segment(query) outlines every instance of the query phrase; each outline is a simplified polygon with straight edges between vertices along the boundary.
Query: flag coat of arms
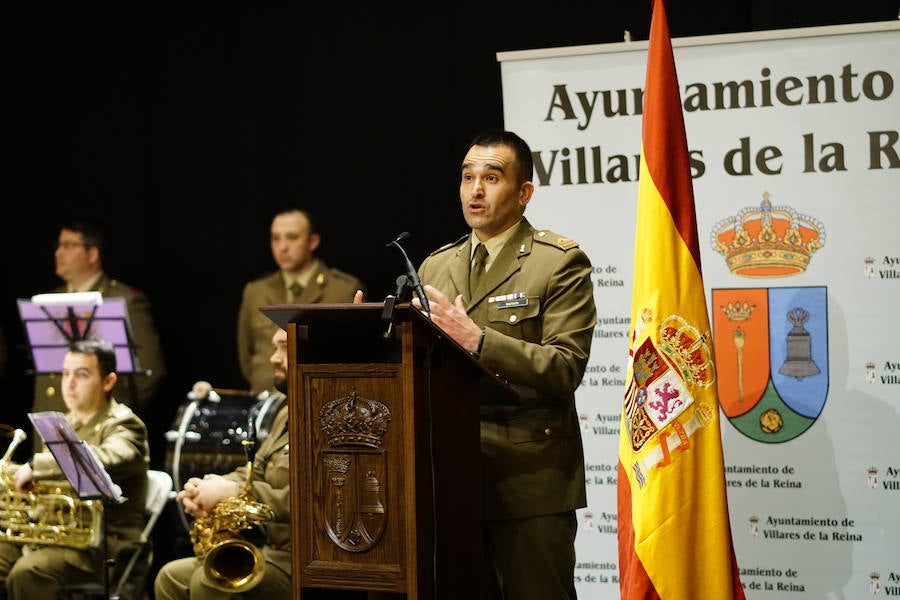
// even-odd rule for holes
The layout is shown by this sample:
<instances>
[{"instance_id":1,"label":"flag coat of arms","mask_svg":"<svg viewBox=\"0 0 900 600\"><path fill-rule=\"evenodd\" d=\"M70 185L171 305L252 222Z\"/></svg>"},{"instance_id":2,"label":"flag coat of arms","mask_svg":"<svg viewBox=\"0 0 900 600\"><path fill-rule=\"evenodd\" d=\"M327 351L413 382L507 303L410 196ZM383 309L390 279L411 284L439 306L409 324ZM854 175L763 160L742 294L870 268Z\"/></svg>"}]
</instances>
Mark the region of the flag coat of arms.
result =
<instances>
[{"instance_id":1,"label":"flag coat of arms","mask_svg":"<svg viewBox=\"0 0 900 600\"><path fill-rule=\"evenodd\" d=\"M644 99L629 360L621 417L618 474L618 526L620 589L623 600L659 598L666 600L726 599L744 598L733 549L727 505L713 346L702 276L687 143L671 41L662 0L654 0Z\"/></svg>"}]
</instances>

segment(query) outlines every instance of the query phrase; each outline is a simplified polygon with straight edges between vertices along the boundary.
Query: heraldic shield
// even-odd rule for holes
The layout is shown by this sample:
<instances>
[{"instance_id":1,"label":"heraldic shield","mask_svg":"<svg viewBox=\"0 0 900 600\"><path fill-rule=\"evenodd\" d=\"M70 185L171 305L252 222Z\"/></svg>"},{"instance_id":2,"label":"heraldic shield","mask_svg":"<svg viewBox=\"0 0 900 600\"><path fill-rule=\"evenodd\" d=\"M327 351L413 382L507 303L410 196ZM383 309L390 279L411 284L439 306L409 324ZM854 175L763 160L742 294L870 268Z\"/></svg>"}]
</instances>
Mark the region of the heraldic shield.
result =
<instances>
[{"instance_id":1,"label":"heraldic shield","mask_svg":"<svg viewBox=\"0 0 900 600\"><path fill-rule=\"evenodd\" d=\"M704 333L679 315L668 315L659 325L659 338L658 347L653 342L652 336L643 331L634 335L646 336L634 353L623 406L623 416L634 455L632 465L638 485L642 488L647 484L649 474L656 466L669 464L671 453L676 450L689 451L691 447L690 437L711 422L713 414L718 408L714 401L704 401L716 379L708 332ZM653 320L650 311L645 310L647 324Z\"/></svg>"},{"instance_id":2,"label":"heraldic shield","mask_svg":"<svg viewBox=\"0 0 900 600\"><path fill-rule=\"evenodd\" d=\"M806 287L717 289L712 290L711 306L718 379L718 395L723 411L733 426L750 438L769 443L781 443L799 436L815 422L824 407L828 389L828 353L827 296L825 286Z\"/></svg>"},{"instance_id":3,"label":"heraldic shield","mask_svg":"<svg viewBox=\"0 0 900 600\"><path fill-rule=\"evenodd\" d=\"M348 552L364 552L376 546L385 531L387 498L385 486L387 471L386 451L382 448L384 436L391 418L388 407L380 402L359 397L355 389L350 395L327 402L321 407L319 415L320 426L327 439L327 448L320 456L322 466L325 518L327 533L336 545Z\"/></svg>"}]
</instances>

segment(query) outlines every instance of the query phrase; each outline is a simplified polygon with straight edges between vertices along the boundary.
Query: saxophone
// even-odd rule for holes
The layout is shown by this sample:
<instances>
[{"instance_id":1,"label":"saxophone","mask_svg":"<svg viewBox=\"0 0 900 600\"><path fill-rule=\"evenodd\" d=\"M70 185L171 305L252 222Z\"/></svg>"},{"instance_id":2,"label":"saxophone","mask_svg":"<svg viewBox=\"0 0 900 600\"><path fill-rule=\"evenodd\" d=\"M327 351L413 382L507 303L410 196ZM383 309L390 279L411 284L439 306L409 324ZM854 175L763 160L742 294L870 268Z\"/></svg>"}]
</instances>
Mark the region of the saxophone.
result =
<instances>
[{"instance_id":1,"label":"saxophone","mask_svg":"<svg viewBox=\"0 0 900 600\"><path fill-rule=\"evenodd\" d=\"M253 459L250 449L255 443L246 439L243 443L247 452L246 479L241 493L218 503L207 516L196 518L191 526L190 536L195 554L203 563L204 582L217 590L229 592L242 592L252 589L262 580L265 572L265 561L259 548L241 537L241 531L270 520L275 516L269 505L255 501L251 496Z\"/></svg>"},{"instance_id":2,"label":"saxophone","mask_svg":"<svg viewBox=\"0 0 900 600\"><path fill-rule=\"evenodd\" d=\"M78 549L97 548L102 543L103 523L103 503L98 500L80 500L67 482L36 482L30 491L18 492L13 482L13 475L20 466L10 462L16 447L28 437L20 428L13 432L13 439L0 461L0 541L16 543L54 545Z\"/></svg>"}]
</instances>

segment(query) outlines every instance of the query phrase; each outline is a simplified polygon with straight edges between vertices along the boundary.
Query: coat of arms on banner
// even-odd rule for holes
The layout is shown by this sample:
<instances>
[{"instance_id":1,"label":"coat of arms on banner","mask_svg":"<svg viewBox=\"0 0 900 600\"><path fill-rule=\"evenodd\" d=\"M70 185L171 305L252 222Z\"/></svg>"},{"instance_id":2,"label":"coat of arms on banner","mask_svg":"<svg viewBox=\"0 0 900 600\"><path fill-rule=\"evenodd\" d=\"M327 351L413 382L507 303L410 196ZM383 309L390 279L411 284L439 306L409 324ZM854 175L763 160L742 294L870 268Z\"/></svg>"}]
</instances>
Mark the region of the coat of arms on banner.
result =
<instances>
[{"instance_id":1,"label":"coat of arms on banner","mask_svg":"<svg viewBox=\"0 0 900 600\"><path fill-rule=\"evenodd\" d=\"M337 546L349 552L361 552L369 550L377 544L385 531L387 496L389 490L385 489L387 465L383 441L391 416L388 407L381 402L360 397L354 389L350 395L326 402L319 410L319 421L328 449L323 451L320 457L325 495L325 518L328 535Z\"/></svg>"},{"instance_id":2,"label":"coat of arms on banner","mask_svg":"<svg viewBox=\"0 0 900 600\"><path fill-rule=\"evenodd\" d=\"M828 389L827 296L825 287L786 287L772 288L714 289L710 306L718 373L718 398L725 414L736 428L750 438L769 443L785 442L800 435L814 423L823 409ZM751 278L789 277L805 272L814 253L825 245L825 229L821 222L786 205L773 205L766 191L759 207L746 207L715 225L711 233L712 249L722 254L729 269L735 276Z\"/></svg>"},{"instance_id":3,"label":"coat of arms on banner","mask_svg":"<svg viewBox=\"0 0 900 600\"><path fill-rule=\"evenodd\" d=\"M828 340L826 287L810 287L713 289L711 306L718 377L718 397L724 413L733 425L746 436L762 442L779 443L795 438L808 429L820 415L825 403L828 389Z\"/></svg>"}]
</instances>

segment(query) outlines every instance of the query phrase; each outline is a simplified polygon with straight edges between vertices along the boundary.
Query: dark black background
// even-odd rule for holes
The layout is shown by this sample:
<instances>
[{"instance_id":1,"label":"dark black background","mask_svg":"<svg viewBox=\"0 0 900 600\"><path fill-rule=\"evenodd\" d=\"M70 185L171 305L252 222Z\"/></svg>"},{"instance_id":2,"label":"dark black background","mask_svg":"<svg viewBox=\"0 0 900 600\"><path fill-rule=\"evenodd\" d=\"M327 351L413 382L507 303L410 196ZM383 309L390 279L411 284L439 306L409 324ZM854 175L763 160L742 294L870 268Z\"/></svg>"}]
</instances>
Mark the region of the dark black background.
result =
<instances>
[{"instance_id":1,"label":"dark black background","mask_svg":"<svg viewBox=\"0 0 900 600\"><path fill-rule=\"evenodd\" d=\"M627 28L635 41L648 38L650 2L543 2L533 9L519 3L449 3L402 9L384 5L271 3L266 7L234 6L246 3L63 3L11 2L2 8L2 132L0 136L3 170L3 292L0 312L8 349L0 422L22 423L31 403L30 364L14 300L54 288L52 248L61 221L77 214L103 221L108 232L107 273L149 293L170 373L150 422L156 467L162 455L159 433L170 425L193 382L202 378L220 387L242 387L235 352L236 315L243 283L274 267L268 244L268 226L276 209L295 204L317 213L325 236L320 255L330 264L361 276L369 286L369 299L378 300L390 292L402 266L399 255L384 244L404 229L413 235L405 245L414 263L465 231L457 196L458 165L470 137L482 128L503 126L498 51L620 42ZM670 34L680 37L897 19L898 0L838 3L743 0L731 2L669 2Z\"/></svg>"}]
</instances>

